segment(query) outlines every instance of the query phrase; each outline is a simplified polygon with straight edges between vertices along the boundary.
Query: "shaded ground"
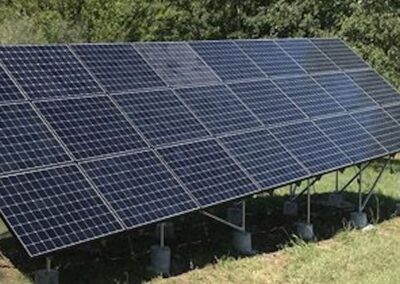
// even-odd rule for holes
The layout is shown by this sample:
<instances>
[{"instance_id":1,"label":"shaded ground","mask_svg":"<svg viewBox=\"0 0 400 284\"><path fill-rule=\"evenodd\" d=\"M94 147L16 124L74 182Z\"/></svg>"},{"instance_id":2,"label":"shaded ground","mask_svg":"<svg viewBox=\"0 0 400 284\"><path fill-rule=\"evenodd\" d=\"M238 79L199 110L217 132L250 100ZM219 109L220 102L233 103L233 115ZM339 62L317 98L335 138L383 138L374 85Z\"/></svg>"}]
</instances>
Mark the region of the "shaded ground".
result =
<instances>
[{"instance_id":1,"label":"shaded ground","mask_svg":"<svg viewBox=\"0 0 400 284\"><path fill-rule=\"evenodd\" d=\"M175 219L175 238L166 241L173 251L172 275L182 275L165 281L184 281L179 283L196 280L189 277L206 277L204 281L221 282L240 281L242 276L247 281L260 281L266 283L264 278L273 279L276 275L276 283L320 283L318 279L313 282L302 282L300 270L309 271L322 267L308 258L314 258L319 252L319 245L293 245L294 222L299 219L284 218L281 213L283 201L287 199L287 189L276 191L276 197L267 195L248 199L247 227L253 234L254 247L260 252L256 256L235 261L237 257L230 246L231 230L224 226L198 214L193 214ZM149 262L148 249L158 241L154 236L155 226L149 226L140 230L108 239L106 245L97 242L64 251L53 259L54 265L59 268L61 279L60 283L97 283L136 283L153 280L154 276L146 271L146 266ZM348 211L313 205L313 222L318 240L330 240L322 244L338 244L333 251L339 251L343 245L343 255L347 250L350 255L336 256L351 258L352 250L346 249L346 236L354 236L354 242L349 245L355 248L365 242L364 235L378 239L375 243L383 245L380 240L385 240L380 234L386 231L391 232L400 229L400 224L393 230L391 221L376 233L347 232ZM370 201L366 210L371 220L375 223L390 219L400 192L399 179L400 167L396 163L393 167L394 174L388 169L383 176L376 195ZM34 270L44 267L44 259L28 260L17 243L12 239L0 240L0 249L18 270L0 267L0 276L4 279L16 279L14 283L30 283L20 278L18 271L32 279ZM323 178L314 189L313 200L328 198L327 193L334 189L334 173ZM373 181L373 176L377 176L377 171L372 167L363 177L366 189ZM357 196L354 192L356 183L346 195L346 199L356 204ZM354 173L354 169L348 169L341 177L342 183ZM223 206L215 209L216 214L223 216L227 209ZM371 253L375 254L386 247L370 247ZM338 274L342 275L342 269L347 270L340 265L335 273L326 271L333 275ZM252 276L236 272L241 268L247 269ZM305 209L305 201L303 197L300 201L300 209ZM218 273L221 273L221 278L206 278ZM274 274L278 267L285 267L284 271ZM304 220L305 212L301 211L299 218ZM387 241L394 242L394 236L389 236ZM0 283L13 283L1 279ZM358 267L355 262L353 269L357 271ZM195 272L184 273L195 268ZM202 267L206 267L202 275ZM378 162L374 167L379 168Z\"/></svg>"}]
</instances>

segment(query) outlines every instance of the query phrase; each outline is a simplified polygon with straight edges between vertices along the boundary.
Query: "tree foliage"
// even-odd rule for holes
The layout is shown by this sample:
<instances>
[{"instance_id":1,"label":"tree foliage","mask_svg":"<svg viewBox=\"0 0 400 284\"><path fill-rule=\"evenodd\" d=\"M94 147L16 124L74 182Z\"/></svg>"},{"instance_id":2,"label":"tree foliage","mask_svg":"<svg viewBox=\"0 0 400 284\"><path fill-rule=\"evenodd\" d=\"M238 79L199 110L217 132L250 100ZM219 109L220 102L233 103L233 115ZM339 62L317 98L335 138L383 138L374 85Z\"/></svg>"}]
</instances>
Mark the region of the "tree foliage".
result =
<instances>
[{"instance_id":1,"label":"tree foliage","mask_svg":"<svg viewBox=\"0 0 400 284\"><path fill-rule=\"evenodd\" d=\"M5 43L29 43L98 42L151 40L180 40L203 39L244 38L327 36L341 37L358 50L361 55L398 87L400 87L400 2L396 0L280 0L222 0L218 1L204 0L36 0L0 0L0 42Z\"/></svg>"}]
</instances>

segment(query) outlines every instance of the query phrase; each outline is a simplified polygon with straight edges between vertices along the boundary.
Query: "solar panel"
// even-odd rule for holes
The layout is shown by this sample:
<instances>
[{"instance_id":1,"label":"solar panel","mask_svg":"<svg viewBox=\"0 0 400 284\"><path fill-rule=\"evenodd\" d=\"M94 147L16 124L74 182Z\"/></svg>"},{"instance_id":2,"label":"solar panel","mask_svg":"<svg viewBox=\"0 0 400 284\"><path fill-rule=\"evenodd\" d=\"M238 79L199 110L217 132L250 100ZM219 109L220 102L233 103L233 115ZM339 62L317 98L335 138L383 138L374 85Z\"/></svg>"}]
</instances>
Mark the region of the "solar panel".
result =
<instances>
[{"instance_id":1,"label":"solar panel","mask_svg":"<svg viewBox=\"0 0 400 284\"><path fill-rule=\"evenodd\" d=\"M6 73L3 68L0 67L0 103L3 103L12 101L23 100L24 98L23 96L16 86L12 81L8 75Z\"/></svg>"},{"instance_id":2,"label":"solar panel","mask_svg":"<svg viewBox=\"0 0 400 284\"><path fill-rule=\"evenodd\" d=\"M260 40L239 40L235 42L240 46L240 47L261 69L269 76L279 76L301 74L305 74L304 70L300 68L298 64L283 51L276 43L272 41Z\"/></svg>"},{"instance_id":3,"label":"solar panel","mask_svg":"<svg viewBox=\"0 0 400 284\"><path fill-rule=\"evenodd\" d=\"M0 105L0 175L8 172L43 166L65 162L69 160L68 156L49 131L34 110L30 107L28 103L18 103L20 104Z\"/></svg>"},{"instance_id":4,"label":"solar panel","mask_svg":"<svg viewBox=\"0 0 400 284\"><path fill-rule=\"evenodd\" d=\"M196 41L190 43L191 46L202 58L217 74L223 81L229 81L256 78L265 78L264 74L257 67L241 50L233 41Z\"/></svg>"},{"instance_id":5,"label":"solar panel","mask_svg":"<svg viewBox=\"0 0 400 284\"><path fill-rule=\"evenodd\" d=\"M266 130L223 137L222 141L233 155L242 165L253 178L260 184L263 189L268 189L287 184L291 181L302 179L308 176L308 173L302 165L298 163L272 135Z\"/></svg>"},{"instance_id":6,"label":"solar panel","mask_svg":"<svg viewBox=\"0 0 400 284\"><path fill-rule=\"evenodd\" d=\"M304 68L307 72L312 73L318 72L333 71L338 70L334 63L314 46L310 40L306 39L286 39L282 40L275 40L290 56L294 58L300 66Z\"/></svg>"},{"instance_id":7,"label":"solar panel","mask_svg":"<svg viewBox=\"0 0 400 284\"><path fill-rule=\"evenodd\" d=\"M5 66L16 79L23 89L32 99L65 96L73 96L102 93L102 91L93 79L70 51L67 46L61 45L48 45L46 46L0 46L0 57Z\"/></svg>"},{"instance_id":8,"label":"solar panel","mask_svg":"<svg viewBox=\"0 0 400 284\"><path fill-rule=\"evenodd\" d=\"M308 116L313 117L334 113L344 112L344 110L335 100L316 83L311 79L313 78L307 76L307 77L292 78L280 79L275 81L288 97L290 97Z\"/></svg>"},{"instance_id":9,"label":"solar panel","mask_svg":"<svg viewBox=\"0 0 400 284\"><path fill-rule=\"evenodd\" d=\"M363 71L347 72L355 82L371 97L377 102L382 105L398 102L400 98L396 91L381 77L373 70L367 70Z\"/></svg>"},{"instance_id":10,"label":"solar panel","mask_svg":"<svg viewBox=\"0 0 400 284\"><path fill-rule=\"evenodd\" d=\"M84 63L100 82L108 92L118 92L129 91L141 89L162 87L166 85L162 81L134 48L131 44L84 44L71 46Z\"/></svg>"},{"instance_id":11,"label":"solar panel","mask_svg":"<svg viewBox=\"0 0 400 284\"><path fill-rule=\"evenodd\" d=\"M351 158L354 163L359 163L370 159L374 157L379 157L384 156L387 152L380 144L349 115L343 115L336 117L318 120L316 122L323 132L329 136L334 142L337 145Z\"/></svg>"},{"instance_id":12,"label":"solar panel","mask_svg":"<svg viewBox=\"0 0 400 284\"><path fill-rule=\"evenodd\" d=\"M339 39L312 39L312 42L333 61L337 65L341 68L345 70L354 69L368 68L368 65L355 53Z\"/></svg>"},{"instance_id":13,"label":"solar panel","mask_svg":"<svg viewBox=\"0 0 400 284\"><path fill-rule=\"evenodd\" d=\"M372 107L378 107L374 100L368 96L365 92L354 83L351 78L342 73L332 74L319 75L313 76L315 80L348 111L365 108Z\"/></svg>"},{"instance_id":14,"label":"solar panel","mask_svg":"<svg viewBox=\"0 0 400 284\"><path fill-rule=\"evenodd\" d=\"M316 174L348 166L351 162L346 155L342 153L338 147L330 140L311 122L302 122L294 124L272 128L270 130L283 144L290 151L305 165L312 174Z\"/></svg>"},{"instance_id":15,"label":"solar panel","mask_svg":"<svg viewBox=\"0 0 400 284\"><path fill-rule=\"evenodd\" d=\"M208 66L204 64L194 51L193 51L187 43L136 43L135 47L144 57L159 75L171 86L179 86L196 84L213 83L219 82L219 80Z\"/></svg>"},{"instance_id":16,"label":"solar panel","mask_svg":"<svg viewBox=\"0 0 400 284\"><path fill-rule=\"evenodd\" d=\"M399 124L400 122L400 105L392 105L394 106L389 106L384 108Z\"/></svg>"},{"instance_id":17,"label":"solar panel","mask_svg":"<svg viewBox=\"0 0 400 284\"><path fill-rule=\"evenodd\" d=\"M252 114L241 103L228 88L222 85L216 85L214 86L210 86L187 88L177 89L176 91L184 101L186 103L213 134L218 134L235 131L243 129L253 128L262 126Z\"/></svg>"},{"instance_id":18,"label":"solar panel","mask_svg":"<svg viewBox=\"0 0 400 284\"><path fill-rule=\"evenodd\" d=\"M102 159L82 164L85 169L103 195L122 220L127 228L131 228L193 210L197 208L195 201L189 195L178 183L171 174L158 159L153 152L144 152L106 159Z\"/></svg>"},{"instance_id":19,"label":"solar panel","mask_svg":"<svg viewBox=\"0 0 400 284\"><path fill-rule=\"evenodd\" d=\"M266 124L274 124L287 122L307 118L298 107L284 94L269 80L261 80L259 81L245 82L230 84L229 86L233 91L251 110L254 113Z\"/></svg>"},{"instance_id":20,"label":"solar panel","mask_svg":"<svg viewBox=\"0 0 400 284\"><path fill-rule=\"evenodd\" d=\"M87 158L99 155L109 154L136 149L140 149L146 147L144 142L128 122L107 97L89 97L87 98L58 100L52 101L43 101L35 103L40 110L76 158L81 159Z\"/></svg>"},{"instance_id":21,"label":"solar panel","mask_svg":"<svg viewBox=\"0 0 400 284\"><path fill-rule=\"evenodd\" d=\"M159 150L162 156L194 196L199 202L201 206L205 207L253 193L257 191L257 187L227 154L217 142L213 140L203 141L166 148Z\"/></svg>"},{"instance_id":22,"label":"solar panel","mask_svg":"<svg viewBox=\"0 0 400 284\"><path fill-rule=\"evenodd\" d=\"M159 145L200 138L205 137L209 135L207 131L202 125L179 100L172 91L168 90L155 91L120 95L114 97L120 106L150 142L152 145Z\"/></svg>"},{"instance_id":23,"label":"solar panel","mask_svg":"<svg viewBox=\"0 0 400 284\"><path fill-rule=\"evenodd\" d=\"M2 215L25 248L31 257L47 253L52 251L121 231L123 229L114 216L74 165L32 172L0 178L0 207Z\"/></svg>"},{"instance_id":24,"label":"solar panel","mask_svg":"<svg viewBox=\"0 0 400 284\"><path fill-rule=\"evenodd\" d=\"M380 109L376 109L372 110L355 113L352 114L357 121L362 125L391 153L400 152L400 125L393 120L387 113Z\"/></svg>"}]
</instances>

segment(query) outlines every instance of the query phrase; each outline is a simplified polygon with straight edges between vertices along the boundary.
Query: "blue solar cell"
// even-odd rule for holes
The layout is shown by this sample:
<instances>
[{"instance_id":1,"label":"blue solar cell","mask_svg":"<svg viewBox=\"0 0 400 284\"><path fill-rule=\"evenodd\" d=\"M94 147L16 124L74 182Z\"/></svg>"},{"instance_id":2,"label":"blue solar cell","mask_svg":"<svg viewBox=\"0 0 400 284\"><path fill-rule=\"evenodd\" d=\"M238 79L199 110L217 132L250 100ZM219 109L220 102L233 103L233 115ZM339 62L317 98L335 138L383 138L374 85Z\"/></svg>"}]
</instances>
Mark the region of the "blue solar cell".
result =
<instances>
[{"instance_id":1,"label":"blue solar cell","mask_svg":"<svg viewBox=\"0 0 400 284\"><path fill-rule=\"evenodd\" d=\"M135 47L143 56L160 76L171 86L179 86L219 82L219 80L214 74L212 70L205 64L201 60L188 44L184 43L136 43Z\"/></svg>"},{"instance_id":2,"label":"blue solar cell","mask_svg":"<svg viewBox=\"0 0 400 284\"><path fill-rule=\"evenodd\" d=\"M345 111L333 98L316 83L310 77L306 77L294 78L280 79L275 81L279 86L305 113L311 117L314 117L333 113L337 113Z\"/></svg>"},{"instance_id":3,"label":"blue solar cell","mask_svg":"<svg viewBox=\"0 0 400 284\"><path fill-rule=\"evenodd\" d=\"M222 85L199 87L177 89L176 91L184 101L213 134L218 134L235 131L243 129L259 127L262 126L251 113L243 105L228 88Z\"/></svg>"},{"instance_id":4,"label":"blue solar cell","mask_svg":"<svg viewBox=\"0 0 400 284\"><path fill-rule=\"evenodd\" d=\"M319 51L317 47L313 45L311 41L307 39L286 39L282 40L276 40L275 42L279 44L282 48L302 66L307 72L311 73L338 70L336 66L329 58Z\"/></svg>"},{"instance_id":5,"label":"blue solar cell","mask_svg":"<svg viewBox=\"0 0 400 284\"><path fill-rule=\"evenodd\" d=\"M261 186L263 190L277 187L284 184L287 184L293 181L306 178L309 174L304 167L296 161L296 160L267 130L255 131L257 132L246 133L223 137L222 141L227 148L246 170Z\"/></svg>"},{"instance_id":6,"label":"blue solar cell","mask_svg":"<svg viewBox=\"0 0 400 284\"><path fill-rule=\"evenodd\" d=\"M379 107L372 98L371 98L349 78L349 77L342 73L332 74L318 75L314 76L314 79L333 97L348 111L364 108L373 107Z\"/></svg>"},{"instance_id":7,"label":"blue solar cell","mask_svg":"<svg viewBox=\"0 0 400 284\"><path fill-rule=\"evenodd\" d=\"M24 98L23 96L11 79L1 67L0 68L0 103L19 100L23 100Z\"/></svg>"},{"instance_id":8,"label":"blue solar cell","mask_svg":"<svg viewBox=\"0 0 400 284\"><path fill-rule=\"evenodd\" d=\"M28 103L1 105L0 108L0 174L7 172L60 163L70 160L68 156L49 131L34 110L30 107Z\"/></svg>"},{"instance_id":9,"label":"blue solar cell","mask_svg":"<svg viewBox=\"0 0 400 284\"><path fill-rule=\"evenodd\" d=\"M114 98L144 135L153 145L158 145L171 143L205 137L209 135L207 131L202 125L179 100L171 90L154 91L139 93L119 95Z\"/></svg>"},{"instance_id":10,"label":"blue solar cell","mask_svg":"<svg viewBox=\"0 0 400 284\"><path fill-rule=\"evenodd\" d=\"M352 162L346 155L342 153L338 147L311 122L302 122L294 124L269 129L286 147L290 151L304 164L313 175L347 166Z\"/></svg>"},{"instance_id":11,"label":"blue solar cell","mask_svg":"<svg viewBox=\"0 0 400 284\"><path fill-rule=\"evenodd\" d=\"M36 102L36 104L42 113L76 158L82 159L99 155L109 154L136 149L140 149L146 147L145 143L132 127L129 123L107 97L90 97L86 98Z\"/></svg>"},{"instance_id":12,"label":"blue solar cell","mask_svg":"<svg viewBox=\"0 0 400 284\"><path fill-rule=\"evenodd\" d=\"M97 94L102 92L99 86L65 45L52 46L0 46L0 57L5 66L16 79L26 93L33 99L62 96L72 96L92 94Z\"/></svg>"},{"instance_id":13,"label":"blue solar cell","mask_svg":"<svg viewBox=\"0 0 400 284\"><path fill-rule=\"evenodd\" d=\"M299 65L282 50L276 43L272 41L258 40L239 40L235 42L240 46L240 47L267 75L272 76L292 75L299 74L305 74L305 71L299 67Z\"/></svg>"},{"instance_id":14,"label":"blue solar cell","mask_svg":"<svg viewBox=\"0 0 400 284\"><path fill-rule=\"evenodd\" d=\"M312 42L324 53L337 65L341 68L345 70L365 68L368 68L368 65L355 53L348 47L339 39L312 39Z\"/></svg>"},{"instance_id":15,"label":"blue solar cell","mask_svg":"<svg viewBox=\"0 0 400 284\"><path fill-rule=\"evenodd\" d=\"M390 106L384 108L399 124L400 122L400 105L394 105Z\"/></svg>"},{"instance_id":16,"label":"blue solar cell","mask_svg":"<svg viewBox=\"0 0 400 284\"><path fill-rule=\"evenodd\" d=\"M256 114L261 121L266 124L273 124L282 123L295 120L303 119L307 118L298 107L269 80L261 80L259 81L245 82L230 84L229 86L233 91L251 110L255 114Z\"/></svg>"},{"instance_id":17,"label":"blue solar cell","mask_svg":"<svg viewBox=\"0 0 400 284\"><path fill-rule=\"evenodd\" d=\"M371 97L377 102L382 105L398 102L400 101L400 97L396 91L381 77L375 71L371 70L364 71L348 72L352 79Z\"/></svg>"},{"instance_id":18,"label":"blue solar cell","mask_svg":"<svg viewBox=\"0 0 400 284\"><path fill-rule=\"evenodd\" d=\"M207 207L222 202L253 193L258 189L240 168L228 155L216 141L211 140L194 143L176 146L159 150L162 156L173 170L203 207Z\"/></svg>"},{"instance_id":19,"label":"blue solar cell","mask_svg":"<svg viewBox=\"0 0 400 284\"><path fill-rule=\"evenodd\" d=\"M323 132L329 136L334 142L339 147L351 158L354 163L359 163L377 157L384 156L387 152L372 136L349 115L343 115L341 116L318 120L316 122Z\"/></svg>"},{"instance_id":20,"label":"blue solar cell","mask_svg":"<svg viewBox=\"0 0 400 284\"><path fill-rule=\"evenodd\" d=\"M352 114L355 119L362 125L391 153L395 153L400 151L400 125L387 114L387 113L380 109L372 110L354 113Z\"/></svg>"},{"instance_id":21,"label":"blue solar cell","mask_svg":"<svg viewBox=\"0 0 400 284\"><path fill-rule=\"evenodd\" d=\"M105 198L123 221L127 228L131 228L193 210L197 208L195 201L189 195L179 184L172 175L158 159L153 152L144 152L140 153L106 159L102 159L82 164L85 169Z\"/></svg>"},{"instance_id":22,"label":"blue solar cell","mask_svg":"<svg viewBox=\"0 0 400 284\"><path fill-rule=\"evenodd\" d=\"M241 80L255 78L265 78L264 74L257 67L242 51L233 41L196 41L190 43L191 46L202 58L217 74L223 81Z\"/></svg>"},{"instance_id":23,"label":"blue solar cell","mask_svg":"<svg viewBox=\"0 0 400 284\"><path fill-rule=\"evenodd\" d=\"M133 47L131 44L84 44L71 46L84 63L105 88L109 92L117 92L130 91L140 89L163 87L165 85L157 75Z\"/></svg>"},{"instance_id":24,"label":"blue solar cell","mask_svg":"<svg viewBox=\"0 0 400 284\"><path fill-rule=\"evenodd\" d=\"M0 208L3 216L30 256L38 256L58 249L63 248L121 231L122 227L108 208L74 165L27 173L0 178Z\"/></svg>"}]
</instances>

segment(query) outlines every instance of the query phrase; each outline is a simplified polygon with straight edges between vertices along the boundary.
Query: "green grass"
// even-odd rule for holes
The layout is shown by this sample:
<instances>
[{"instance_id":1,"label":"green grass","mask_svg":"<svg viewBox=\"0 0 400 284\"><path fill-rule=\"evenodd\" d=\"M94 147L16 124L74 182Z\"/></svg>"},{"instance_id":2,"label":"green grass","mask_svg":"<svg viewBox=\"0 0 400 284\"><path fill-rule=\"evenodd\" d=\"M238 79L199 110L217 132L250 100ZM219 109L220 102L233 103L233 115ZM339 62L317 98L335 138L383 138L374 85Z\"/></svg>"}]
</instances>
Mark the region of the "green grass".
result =
<instances>
[{"instance_id":1,"label":"green grass","mask_svg":"<svg viewBox=\"0 0 400 284\"><path fill-rule=\"evenodd\" d=\"M151 284L194 283L277 283L281 284L336 283L358 284L363 283L398 283L400 272L399 262L400 256L400 219L396 218L381 224L377 229L369 232L353 231L343 231L332 239L316 244L309 244L299 243L273 254L265 254L237 260L231 258L220 260L217 264L208 266L173 278L152 280Z\"/></svg>"}]
</instances>

